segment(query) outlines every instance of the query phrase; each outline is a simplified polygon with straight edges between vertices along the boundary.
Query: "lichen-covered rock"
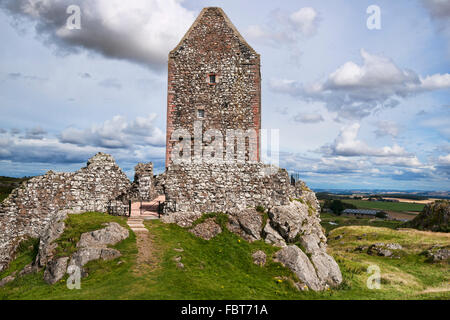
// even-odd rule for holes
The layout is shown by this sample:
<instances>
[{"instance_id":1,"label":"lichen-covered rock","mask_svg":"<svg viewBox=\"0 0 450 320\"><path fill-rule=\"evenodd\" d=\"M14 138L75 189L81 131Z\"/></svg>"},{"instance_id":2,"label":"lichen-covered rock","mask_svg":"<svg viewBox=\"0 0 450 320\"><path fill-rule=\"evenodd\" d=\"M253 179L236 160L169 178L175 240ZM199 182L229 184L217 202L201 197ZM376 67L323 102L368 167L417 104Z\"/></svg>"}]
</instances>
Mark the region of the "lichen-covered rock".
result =
<instances>
[{"instance_id":1,"label":"lichen-covered rock","mask_svg":"<svg viewBox=\"0 0 450 320\"><path fill-rule=\"evenodd\" d=\"M247 209L236 211L230 214L228 228L229 226L229 230L241 236L246 240L251 242L261 239L262 223L262 216L260 212L253 208L247 208Z\"/></svg>"},{"instance_id":2,"label":"lichen-covered rock","mask_svg":"<svg viewBox=\"0 0 450 320\"><path fill-rule=\"evenodd\" d=\"M265 236L265 242L280 247L285 247L286 243L282 236L274 229L270 226L270 223L266 223L266 226L265 226L263 231Z\"/></svg>"},{"instance_id":3,"label":"lichen-covered rock","mask_svg":"<svg viewBox=\"0 0 450 320\"><path fill-rule=\"evenodd\" d=\"M44 273L44 281L48 283L49 284L54 284L63 278L66 273L69 259L68 257L65 257L57 259L48 262Z\"/></svg>"},{"instance_id":4,"label":"lichen-covered rock","mask_svg":"<svg viewBox=\"0 0 450 320\"><path fill-rule=\"evenodd\" d=\"M121 255L120 251L111 248L93 247L85 247L78 250L71 258L69 265L76 265L81 267L88 263L88 262L101 259L106 260L111 260L120 257Z\"/></svg>"},{"instance_id":5,"label":"lichen-covered rock","mask_svg":"<svg viewBox=\"0 0 450 320\"><path fill-rule=\"evenodd\" d=\"M276 260L283 264L285 266L290 269L296 274L300 281L311 289L317 291L324 290L325 286L324 282L320 280L317 274L313 265L304 252L299 248L295 245L290 245L284 248L283 248L277 252L275 256Z\"/></svg>"},{"instance_id":6,"label":"lichen-covered rock","mask_svg":"<svg viewBox=\"0 0 450 320\"><path fill-rule=\"evenodd\" d=\"M210 240L222 232L222 231L221 227L217 224L213 218L208 218L210 219L207 219L203 222L197 225L189 231L192 233L198 237L199 237L205 240Z\"/></svg>"},{"instance_id":7,"label":"lichen-covered rock","mask_svg":"<svg viewBox=\"0 0 450 320\"><path fill-rule=\"evenodd\" d=\"M129 231L113 221L112 223L107 223L105 228L91 232L83 233L80 238L80 240L77 244L78 251L73 254L69 262L69 266L77 266L81 269L86 264L91 261L100 259L107 260L115 259L121 256L120 251L106 246L110 245L114 245L129 237Z\"/></svg>"},{"instance_id":8,"label":"lichen-covered rock","mask_svg":"<svg viewBox=\"0 0 450 320\"><path fill-rule=\"evenodd\" d=\"M186 228L191 227L193 223L197 220L202 217L202 213L194 212L171 212L166 214L161 217L161 221L168 224L176 224L180 226L181 227Z\"/></svg>"},{"instance_id":9,"label":"lichen-covered rock","mask_svg":"<svg viewBox=\"0 0 450 320\"><path fill-rule=\"evenodd\" d=\"M38 267L42 267L46 266L47 262L53 259L54 252L57 246L58 245L54 242L63 234L65 227L64 219L68 216L65 212L62 211L55 215L53 221L48 226L44 233L39 240L39 246L38 253L35 260L35 265Z\"/></svg>"},{"instance_id":10,"label":"lichen-covered rock","mask_svg":"<svg viewBox=\"0 0 450 320\"><path fill-rule=\"evenodd\" d=\"M264 266L266 263L266 255L264 251L260 250L252 254L253 262L253 263L258 265L260 266Z\"/></svg>"},{"instance_id":11,"label":"lichen-covered rock","mask_svg":"<svg viewBox=\"0 0 450 320\"><path fill-rule=\"evenodd\" d=\"M324 283L328 284L329 286L334 287L338 286L343 280L341 271L338 265L334 259L324 251L318 250L312 254L310 259L316 270L318 278Z\"/></svg>"},{"instance_id":12,"label":"lichen-covered rock","mask_svg":"<svg viewBox=\"0 0 450 320\"><path fill-rule=\"evenodd\" d=\"M367 250L367 254L372 255L376 255L386 257L390 257L394 255L395 250L401 250L402 248L403 247L399 244L395 243L387 243L389 244L381 243L377 243L370 245Z\"/></svg>"},{"instance_id":13,"label":"lichen-covered rock","mask_svg":"<svg viewBox=\"0 0 450 320\"><path fill-rule=\"evenodd\" d=\"M112 222L111 223L107 223L105 228L98 230L90 232L84 233L81 235L80 240L77 244L77 248L101 247L105 247L108 245L113 245L129 237L129 231L118 224L119 223Z\"/></svg>"}]
</instances>

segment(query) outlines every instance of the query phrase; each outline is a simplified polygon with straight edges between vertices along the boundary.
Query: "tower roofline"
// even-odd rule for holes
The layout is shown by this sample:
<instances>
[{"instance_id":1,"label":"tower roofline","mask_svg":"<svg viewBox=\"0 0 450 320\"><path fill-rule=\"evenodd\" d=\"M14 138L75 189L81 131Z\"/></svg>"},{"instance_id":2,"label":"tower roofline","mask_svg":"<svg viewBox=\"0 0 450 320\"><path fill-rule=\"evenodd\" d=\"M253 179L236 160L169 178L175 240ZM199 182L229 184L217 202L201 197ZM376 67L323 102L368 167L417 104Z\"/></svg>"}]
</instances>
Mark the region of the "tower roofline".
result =
<instances>
[{"instance_id":1,"label":"tower roofline","mask_svg":"<svg viewBox=\"0 0 450 320\"><path fill-rule=\"evenodd\" d=\"M235 35L239 38L239 40L243 43L254 53L259 56L259 55L248 43L245 39L240 33L231 21L221 7L206 7L204 8L203 8L198 16L194 22L189 29L175 48L171 51L170 50L169 56L174 53L181 47L183 42L189 37L192 32L192 31L200 22L202 18L207 11L212 9L217 11L223 16L226 23L233 31Z\"/></svg>"}]
</instances>

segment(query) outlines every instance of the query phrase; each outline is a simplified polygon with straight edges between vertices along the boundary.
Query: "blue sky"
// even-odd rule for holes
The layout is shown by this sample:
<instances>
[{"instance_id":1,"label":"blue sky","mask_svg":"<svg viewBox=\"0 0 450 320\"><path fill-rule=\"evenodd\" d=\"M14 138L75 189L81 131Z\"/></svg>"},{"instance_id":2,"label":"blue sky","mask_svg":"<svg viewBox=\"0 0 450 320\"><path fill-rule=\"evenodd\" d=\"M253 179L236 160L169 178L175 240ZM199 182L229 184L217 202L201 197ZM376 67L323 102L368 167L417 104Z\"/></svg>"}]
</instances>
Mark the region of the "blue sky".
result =
<instances>
[{"instance_id":1,"label":"blue sky","mask_svg":"<svg viewBox=\"0 0 450 320\"><path fill-rule=\"evenodd\" d=\"M0 0L0 35L3 45L0 54L0 175L15 176L43 174L48 170L71 171L82 167L88 158L100 151L112 154L131 178L136 162L153 162L159 172L164 166L167 66L167 54L180 40L204 6L221 6L241 33L262 56L262 127L269 129L280 129L280 165L299 174L312 188L340 188L450 190L450 0L349 1L338 0L304 1L255 1L95 0ZM81 30L65 29L68 5L77 4L81 9ZM381 8L381 30L368 30L366 23L370 15L365 12L371 4Z\"/></svg>"}]
</instances>

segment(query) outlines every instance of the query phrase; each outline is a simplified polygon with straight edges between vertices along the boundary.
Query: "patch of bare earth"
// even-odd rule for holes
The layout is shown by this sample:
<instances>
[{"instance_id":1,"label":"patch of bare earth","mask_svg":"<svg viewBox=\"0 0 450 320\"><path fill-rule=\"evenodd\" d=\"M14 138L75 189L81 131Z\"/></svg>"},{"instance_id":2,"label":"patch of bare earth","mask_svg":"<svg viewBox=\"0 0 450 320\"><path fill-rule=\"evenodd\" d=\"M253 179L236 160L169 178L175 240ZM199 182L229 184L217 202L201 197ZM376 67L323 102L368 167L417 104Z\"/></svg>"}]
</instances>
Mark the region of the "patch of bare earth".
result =
<instances>
[{"instance_id":1,"label":"patch of bare earth","mask_svg":"<svg viewBox=\"0 0 450 320\"><path fill-rule=\"evenodd\" d=\"M153 242L153 236L148 232L136 232L136 239L138 251L137 262L134 270L135 274L140 275L144 274L146 272L155 270L157 266L158 260L154 249Z\"/></svg>"},{"instance_id":2,"label":"patch of bare earth","mask_svg":"<svg viewBox=\"0 0 450 320\"><path fill-rule=\"evenodd\" d=\"M445 284L444 286L440 287L432 287L428 288L425 290L420 293L426 294L429 293L435 293L450 292L450 284Z\"/></svg>"}]
</instances>

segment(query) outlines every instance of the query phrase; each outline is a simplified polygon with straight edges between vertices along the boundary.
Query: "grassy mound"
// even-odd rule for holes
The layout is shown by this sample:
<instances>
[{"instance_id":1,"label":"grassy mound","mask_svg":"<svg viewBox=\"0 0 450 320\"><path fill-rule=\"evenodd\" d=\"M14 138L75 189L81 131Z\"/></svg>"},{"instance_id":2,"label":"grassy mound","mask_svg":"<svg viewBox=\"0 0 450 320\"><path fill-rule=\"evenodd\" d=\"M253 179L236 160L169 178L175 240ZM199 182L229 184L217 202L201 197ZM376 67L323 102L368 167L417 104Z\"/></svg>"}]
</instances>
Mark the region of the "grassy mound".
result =
<instances>
[{"instance_id":1,"label":"grassy mound","mask_svg":"<svg viewBox=\"0 0 450 320\"><path fill-rule=\"evenodd\" d=\"M330 231L329 251L336 259L342 270L344 282L339 288L324 292L298 292L290 282L296 276L271 258L277 249L260 241L249 243L225 229L226 217L222 215L207 215L216 219L224 231L212 240L206 241L196 237L187 230L175 225L168 225L156 220L144 223L149 230L149 239L152 259L148 261L146 267L137 264L138 254L135 235L130 230L130 237L113 247L121 251L123 257L110 261L93 261L86 265L89 276L81 280L81 290L69 290L66 285L66 278L51 287L43 281L43 272L22 277L0 289L0 299L449 299L449 268L447 263L428 263L421 252L434 244L448 244L450 235L412 230L397 230L368 226L343 226ZM98 213L88 213L80 215L72 215L66 220L67 228L59 241L58 255L63 256L73 252L81 233L101 228L104 222L115 221L126 227L126 219ZM372 244L377 242L399 242L403 248L400 260L353 252L355 246ZM35 247L30 243L23 246L22 250L5 275L13 269L18 270L32 260L36 253ZM381 290L369 290L366 285L368 275L367 268L375 263L381 270ZM262 268L252 263L251 254L259 249L265 251L268 257L267 265ZM184 265L182 269L178 268L175 259L179 257Z\"/></svg>"}]
</instances>

